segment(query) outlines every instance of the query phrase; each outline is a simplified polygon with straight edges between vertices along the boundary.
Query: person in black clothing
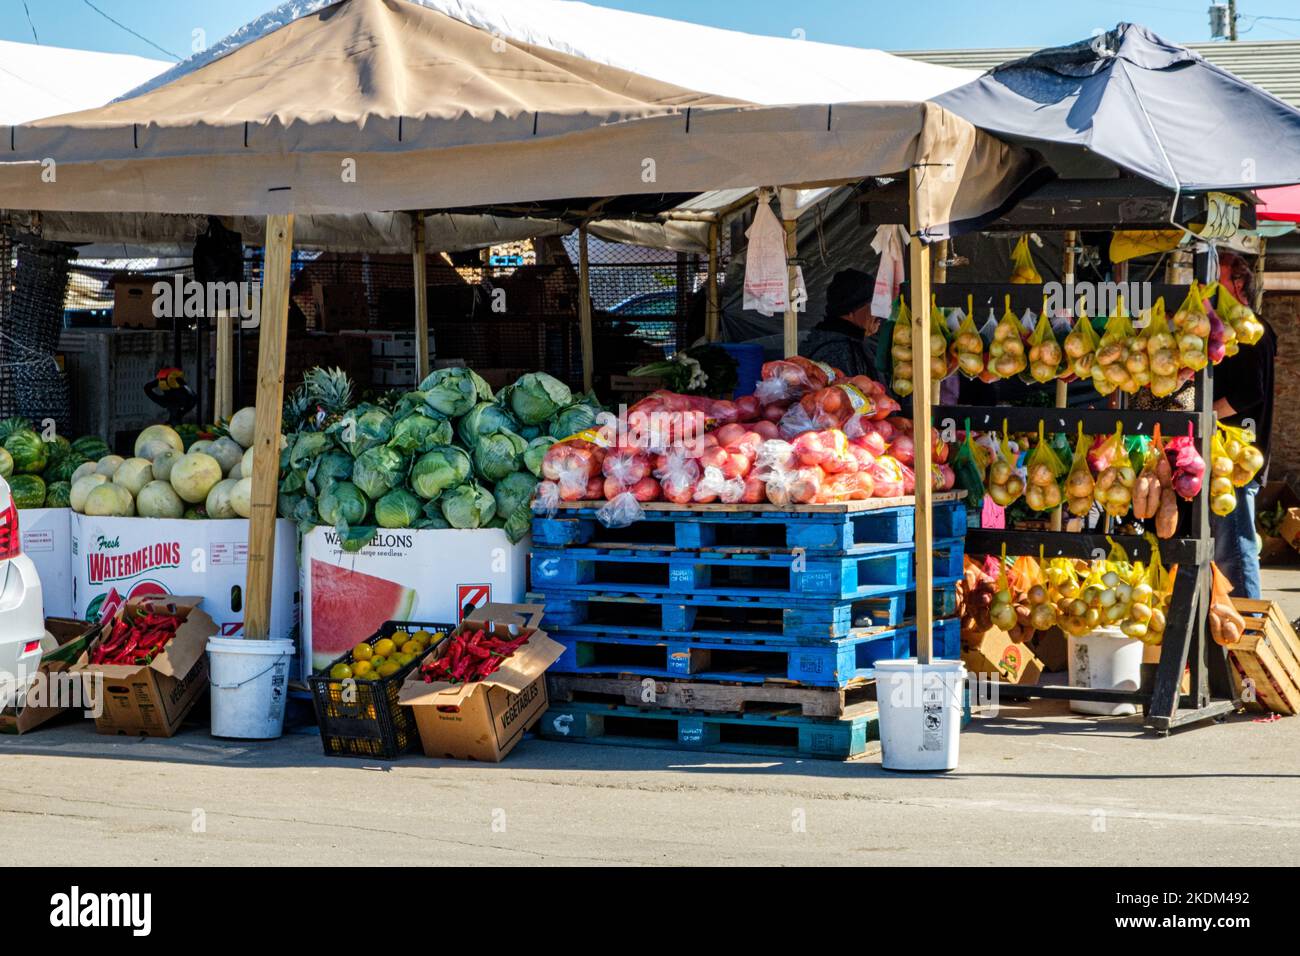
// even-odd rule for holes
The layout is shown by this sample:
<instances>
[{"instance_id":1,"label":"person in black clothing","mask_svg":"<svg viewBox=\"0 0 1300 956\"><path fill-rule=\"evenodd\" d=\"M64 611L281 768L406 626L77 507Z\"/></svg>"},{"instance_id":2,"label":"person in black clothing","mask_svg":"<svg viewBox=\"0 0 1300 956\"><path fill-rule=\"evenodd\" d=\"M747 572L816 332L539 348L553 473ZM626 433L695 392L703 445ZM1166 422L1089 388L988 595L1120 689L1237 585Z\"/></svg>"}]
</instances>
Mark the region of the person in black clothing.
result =
<instances>
[{"instance_id":1,"label":"person in black clothing","mask_svg":"<svg viewBox=\"0 0 1300 956\"><path fill-rule=\"evenodd\" d=\"M1237 508L1226 516L1212 516L1216 563L1232 584L1236 596L1260 599L1260 565L1255 523L1255 498L1267 475L1273 414L1274 364L1277 345L1276 333L1261 314L1265 335L1253 346L1241 346L1237 354L1227 358L1214 369L1214 409L1220 422L1239 427L1251 427L1256 436L1256 444L1264 456L1264 465L1252 481L1237 490ZM1221 282L1242 302L1252 302L1250 273L1243 260L1235 256L1223 256Z\"/></svg>"},{"instance_id":2,"label":"person in black clothing","mask_svg":"<svg viewBox=\"0 0 1300 956\"><path fill-rule=\"evenodd\" d=\"M874 337L881 325L880 318L870 313L875 281L873 276L858 269L845 269L834 275L827 292L825 318L808 333L802 350L805 357L837 368L848 376L865 375L880 382L876 366L877 343Z\"/></svg>"}]
</instances>

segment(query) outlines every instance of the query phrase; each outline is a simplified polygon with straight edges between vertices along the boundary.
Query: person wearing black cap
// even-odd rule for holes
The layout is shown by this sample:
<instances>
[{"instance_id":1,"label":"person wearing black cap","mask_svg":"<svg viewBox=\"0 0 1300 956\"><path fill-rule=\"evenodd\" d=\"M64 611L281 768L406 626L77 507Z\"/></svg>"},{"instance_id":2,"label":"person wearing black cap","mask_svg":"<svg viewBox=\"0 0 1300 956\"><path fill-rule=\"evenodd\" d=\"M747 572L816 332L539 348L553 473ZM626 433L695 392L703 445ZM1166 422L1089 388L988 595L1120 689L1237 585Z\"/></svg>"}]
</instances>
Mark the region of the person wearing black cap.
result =
<instances>
[{"instance_id":1,"label":"person wearing black cap","mask_svg":"<svg viewBox=\"0 0 1300 956\"><path fill-rule=\"evenodd\" d=\"M807 334L802 351L805 357L833 366L849 376L865 375L878 380L875 358L878 347L872 338L880 328L880 318L870 313L875 281L868 273L855 269L839 271L833 278L827 292L824 318Z\"/></svg>"}]
</instances>

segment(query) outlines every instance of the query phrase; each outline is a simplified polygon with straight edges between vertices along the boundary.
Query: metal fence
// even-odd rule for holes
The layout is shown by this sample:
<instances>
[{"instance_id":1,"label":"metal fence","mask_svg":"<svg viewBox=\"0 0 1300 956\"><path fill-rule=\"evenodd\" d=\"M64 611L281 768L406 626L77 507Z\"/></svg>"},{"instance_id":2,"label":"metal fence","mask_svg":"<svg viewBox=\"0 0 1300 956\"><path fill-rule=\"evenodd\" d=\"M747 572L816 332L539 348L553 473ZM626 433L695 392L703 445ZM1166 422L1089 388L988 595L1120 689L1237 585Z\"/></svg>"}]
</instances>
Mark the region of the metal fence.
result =
<instances>
[{"instance_id":1,"label":"metal fence","mask_svg":"<svg viewBox=\"0 0 1300 956\"><path fill-rule=\"evenodd\" d=\"M462 362L485 373L496 384L531 370L544 369L578 388L582 382L578 304L577 236L518 243L479 253L431 254L426 265L432 354L438 362ZM592 237L589 246L589 269L593 314L593 347L598 389L607 386L610 378L687 346L705 334L707 258L604 242ZM291 295L290 335L302 337L289 351L291 362L330 360L320 334L356 330L410 333L414 308L414 271L410 256L307 254L295 256ZM185 263L157 269L156 263L140 261L103 265L73 264L66 295L69 325L111 325L115 279L192 279L193 267ZM243 334L239 401L251 400L255 335ZM245 260L245 281L260 283L262 267L260 250L250 249ZM392 361L384 359L385 372L359 384L392 387ZM303 369L290 367L285 382L291 388ZM730 250L724 245L718 272L723 275ZM360 377L365 375L355 363L348 368Z\"/></svg>"}]
</instances>

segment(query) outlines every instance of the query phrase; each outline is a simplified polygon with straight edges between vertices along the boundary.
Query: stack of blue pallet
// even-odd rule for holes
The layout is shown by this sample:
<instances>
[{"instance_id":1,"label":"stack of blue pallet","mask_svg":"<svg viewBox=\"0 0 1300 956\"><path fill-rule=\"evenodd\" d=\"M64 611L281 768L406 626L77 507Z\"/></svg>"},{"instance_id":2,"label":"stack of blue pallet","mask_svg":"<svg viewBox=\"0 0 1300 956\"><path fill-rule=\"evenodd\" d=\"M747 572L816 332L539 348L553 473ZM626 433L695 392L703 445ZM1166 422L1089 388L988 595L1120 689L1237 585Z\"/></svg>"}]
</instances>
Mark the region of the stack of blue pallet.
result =
<instances>
[{"instance_id":1,"label":"stack of blue pallet","mask_svg":"<svg viewBox=\"0 0 1300 956\"><path fill-rule=\"evenodd\" d=\"M857 502L806 510L647 508L643 519L629 527L612 529L600 524L596 508L572 508L533 521L532 588L546 605L545 628L567 651L552 667L552 704L539 729L544 736L560 739L845 758L861 753L876 734L875 704L854 702L871 683L875 661L915 654L914 507L878 507L876 502ZM959 622L955 617L955 584L962 572L966 509L960 500L934 502L934 648L937 657L957 657L960 652Z\"/></svg>"}]
</instances>

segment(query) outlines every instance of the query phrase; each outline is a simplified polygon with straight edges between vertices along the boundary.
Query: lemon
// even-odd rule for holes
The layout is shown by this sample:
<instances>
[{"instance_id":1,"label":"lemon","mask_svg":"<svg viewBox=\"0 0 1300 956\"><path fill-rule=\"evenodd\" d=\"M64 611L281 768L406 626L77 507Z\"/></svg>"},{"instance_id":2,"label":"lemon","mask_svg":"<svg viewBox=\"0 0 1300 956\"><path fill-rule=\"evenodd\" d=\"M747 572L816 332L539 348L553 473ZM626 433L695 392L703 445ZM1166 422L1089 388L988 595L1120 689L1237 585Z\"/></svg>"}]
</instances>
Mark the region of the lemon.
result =
<instances>
[{"instance_id":1,"label":"lemon","mask_svg":"<svg viewBox=\"0 0 1300 956\"><path fill-rule=\"evenodd\" d=\"M397 663L399 667L403 667L410 663L414 659L412 655L404 652L400 652L392 659Z\"/></svg>"},{"instance_id":2,"label":"lemon","mask_svg":"<svg viewBox=\"0 0 1300 956\"><path fill-rule=\"evenodd\" d=\"M352 666L353 676L360 678L373 671L373 666L369 660L363 660L355 661Z\"/></svg>"},{"instance_id":3,"label":"lemon","mask_svg":"<svg viewBox=\"0 0 1300 956\"><path fill-rule=\"evenodd\" d=\"M381 665L387 661L387 657L378 655L373 656L369 662L374 669L378 669Z\"/></svg>"},{"instance_id":4,"label":"lemon","mask_svg":"<svg viewBox=\"0 0 1300 956\"><path fill-rule=\"evenodd\" d=\"M386 662L379 667L378 672L380 677L387 677L391 676L399 671L401 666L395 661L386 661Z\"/></svg>"},{"instance_id":5,"label":"lemon","mask_svg":"<svg viewBox=\"0 0 1300 956\"><path fill-rule=\"evenodd\" d=\"M414 655L419 653L422 648L421 642L411 640L402 645L400 649L401 652L407 655Z\"/></svg>"},{"instance_id":6,"label":"lemon","mask_svg":"<svg viewBox=\"0 0 1300 956\"><path fill-rule=\"evenodd\" d=\"M367 643L362 642L356 645L352 651L352 657L354 661L366 661L370 660L374 653L373 648Z\"/></svg>"},{"instance_id":7,"label":"lemon","mask_svg":"<svg viewBox=\"0 0 1300 956\"><path fill-rule=\"evenodd\" d=\"M353 670L347 663L338 663L333 665L330 671L330 678L338 680L343 680L353 677Z\"/></svg>"},{"instance_id":8,"label":"lemon","mask_svg":"<svg viewBox=\"0 0 1300 956\"><path fill-rule=\"evenodd\" d=\"M396 649L396 645L393 640L386 638L382 638L373 645L373 652L375 656L382 657L386 659L391 656Z\"/></svg>"},{"instance_id":9,"label":"lemon","mask_svg":"<svg viewBox=\"0 0 1300 956\"><path fill-rule=\"evenodd\" d=\"M411 635L413 639L427 644L430 639L430 634L426 631L420 628Z\"/></svg>"}]
</instances>

